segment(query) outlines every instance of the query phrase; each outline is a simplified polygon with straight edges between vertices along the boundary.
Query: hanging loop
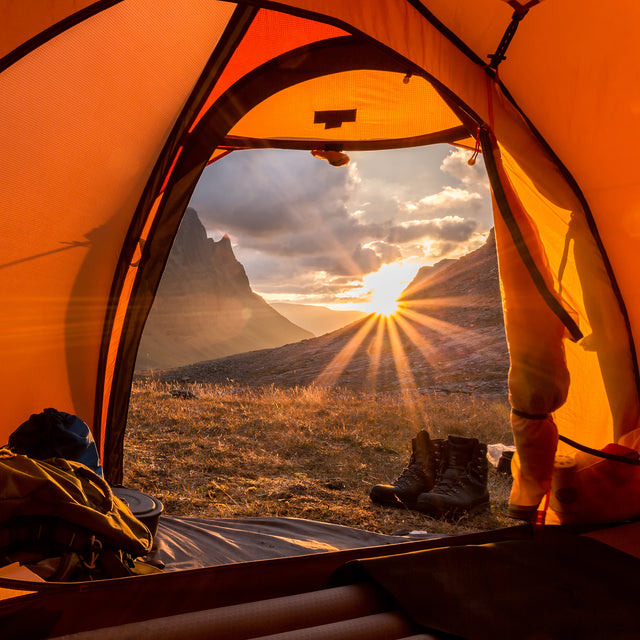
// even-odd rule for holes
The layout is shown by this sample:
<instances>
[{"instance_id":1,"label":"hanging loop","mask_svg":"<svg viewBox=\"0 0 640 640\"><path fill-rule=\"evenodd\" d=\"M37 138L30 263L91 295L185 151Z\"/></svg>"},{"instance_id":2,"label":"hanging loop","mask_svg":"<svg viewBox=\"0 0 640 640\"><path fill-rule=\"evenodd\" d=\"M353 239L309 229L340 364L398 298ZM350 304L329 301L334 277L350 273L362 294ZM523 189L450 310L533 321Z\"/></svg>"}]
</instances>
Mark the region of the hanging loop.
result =
<instances>
[{"instance_id":1,"label":"hanging loop","mask_svg":"<svg viewBox=\"0 0 640 640\"><path fill-rule=\"evenodd\" d=\"M475 147L472 155L468 161L468 165L471 166L475 165L477 157L480 152L481 148L480 141L480 127L478 126L476 133Z\"/></svg>"}]
</instances>

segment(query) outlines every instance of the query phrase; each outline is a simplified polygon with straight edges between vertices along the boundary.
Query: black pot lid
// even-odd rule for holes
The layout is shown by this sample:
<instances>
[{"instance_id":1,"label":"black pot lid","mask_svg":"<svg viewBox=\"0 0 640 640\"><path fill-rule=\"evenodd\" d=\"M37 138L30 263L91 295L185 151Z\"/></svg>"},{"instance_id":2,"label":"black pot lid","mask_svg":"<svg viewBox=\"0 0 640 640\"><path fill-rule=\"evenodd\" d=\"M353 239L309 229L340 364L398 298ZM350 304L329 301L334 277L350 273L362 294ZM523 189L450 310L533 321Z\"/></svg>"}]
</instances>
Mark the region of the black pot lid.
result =
<instances>
[{"instance_id":1,"label":"black pot lid","mask_svg":"<svg viewBox=\"0 0 640 640\"><path fill-rule=\"evenodd\" d=\"M163 506L161 502L155 498L149 495L136 490L123 487L112 487L113 493L119 498L125 502L136 517L149 517L159 515L163 512Z\"/></svg>"}]
</instances>

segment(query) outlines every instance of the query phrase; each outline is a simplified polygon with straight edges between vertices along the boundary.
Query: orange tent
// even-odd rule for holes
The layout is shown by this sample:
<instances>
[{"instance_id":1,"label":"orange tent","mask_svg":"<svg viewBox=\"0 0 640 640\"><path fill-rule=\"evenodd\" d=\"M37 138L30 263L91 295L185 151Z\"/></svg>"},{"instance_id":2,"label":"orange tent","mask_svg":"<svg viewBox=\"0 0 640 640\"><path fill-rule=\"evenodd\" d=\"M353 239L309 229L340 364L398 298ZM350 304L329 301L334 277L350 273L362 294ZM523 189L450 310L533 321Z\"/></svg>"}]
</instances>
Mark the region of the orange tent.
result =
<instances>
[{"instance_id":1,"label":"orange tent","mask_svg":"<svg viewBox=\"0 0 640 640\"><path fill-rule=\"evenodd\" d=\"M433 3L390 1L375 8L360 2L227 3L58 2L25 11L18 3L3 3L1 73L3 130L0 216L3 231L0 288L3 299L0 382L11 402L3 403L1 424L5 437L29 415L52 405L79 416L91 425L111 481L120 479L123 435L136 347L179 221L203 167L224 150L252 147L378 149L480 138L496 197L496 227L512 365L511 390L516 438L523 458L515 505L532 508L548 490L556 447L556 431L592 448L618 441L634 447L639 408L636 334L640 317L631 240L638 198L632 144L621 143L637 128L638 108L633 93L639 65L632 26L640 11L634 2L618 2L616 14L604 3L515 2ZM544 452L531 461L524 452L532 436L545 442Z\"/></svg>"},{"instance_id":2,"label":"orange tent","mask_svg":"<svg viewBox=\"0 0 640 640\"><path fill-rule=\"evenodd\" d=\"M109 480L121 480L124 429L137 346L178 225L204 166L229 150L269 147L337 151L383 149L437 143L481 144L493 191L497 245L511 364L509 383L513 428L518 451L514 464L513 515L531 520L551 488L556 455L576 452L570 441L586 448L584 468L596 466L601 477L611 477L588 451L616 444L613 456L635 458L640 450L638 344L640 325L639 252L634 249L640 199L633 136L640 128L640 58L635 51L640 5L633 0L598 1L550 0L379 0L300 0L233 2L209 0L107 0L22 3L2 0L0 31L0 135L1 351L0 385L4 392L0 425L4 438L30 414L50 405L80 416L92 428ZM640 503L627 504L638 468L630 463L626 476L612 483L613 499L597 495L580 507L588 520L640 516Z\"/></svg>"}]
</instances>

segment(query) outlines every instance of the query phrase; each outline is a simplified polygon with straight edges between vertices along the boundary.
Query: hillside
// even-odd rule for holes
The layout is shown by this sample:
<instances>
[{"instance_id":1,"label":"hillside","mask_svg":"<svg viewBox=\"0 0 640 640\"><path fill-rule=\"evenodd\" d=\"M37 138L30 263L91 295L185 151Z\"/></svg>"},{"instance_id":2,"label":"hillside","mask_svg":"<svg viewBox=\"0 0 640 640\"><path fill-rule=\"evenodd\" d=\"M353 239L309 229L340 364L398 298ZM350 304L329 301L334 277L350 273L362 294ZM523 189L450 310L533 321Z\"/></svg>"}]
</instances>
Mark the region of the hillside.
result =
<instances>
[{"instance_id":1,"label":"hillside","mask_svg":"<svg viewBox=\"0 0 640 640\"><path fill-rule=\"evenodd\" d=\"M312 333L299 327L281 315L252 290L244 268L234 255L229 236L224 236L218 241L209 238L194 209L188 209L176 238L143 334L136 365L136 371L180 366L236 353L274 347L312 337Z\"/></svg>"},{"instance_id":2,"label":"hillside","mask_svg":"<svg viewBox=\"0 0 640 640\"><path fill-rule=\"evenodd\" d=\"M501 395L506 395L508 360L499 290L495 238L490 234L485 245L460 259L421 269L402 295L403 310L390 322L372 315L331 333L273 349L240 354L154 374L158 379L171 381L223 382L228 379L249 386L272 384L291 387L312 384L343 387L367 391L404 390Z\"/></svg>"},{"instance_id":3,"label":"hillside","mask_svg":"<svg viewBox=\"0 0 640 640\"><path fill-rule=\"evenodd\" d=\"M269 303L273 308L295 324L311 332L316 336L322 335L336 330L363 318L367 314L361 311L353 310L335 310L324 306L288 303Z\"/></svg>"}]
</instances>

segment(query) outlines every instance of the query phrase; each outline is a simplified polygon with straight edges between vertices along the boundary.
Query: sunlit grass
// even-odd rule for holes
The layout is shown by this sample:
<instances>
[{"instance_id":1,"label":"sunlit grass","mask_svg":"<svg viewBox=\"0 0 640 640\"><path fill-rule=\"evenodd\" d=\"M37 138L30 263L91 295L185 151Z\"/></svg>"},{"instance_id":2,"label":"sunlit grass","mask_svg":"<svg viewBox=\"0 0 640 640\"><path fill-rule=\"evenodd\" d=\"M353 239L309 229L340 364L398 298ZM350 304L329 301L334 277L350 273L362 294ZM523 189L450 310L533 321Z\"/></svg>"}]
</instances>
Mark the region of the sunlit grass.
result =
<instances>
[{"instance_id":1,"label":"sunlit grass","mask_svg":"<svg viewBox=\"0 0 640 640\"><path fill-rule=\"evenodd\" d=\"M477 437L486 443L511 443L508 406L502 401L459 395L424 394L407 388L401 393L375 394L314 386L285 389L271 386L248 390L233 384L221 385L189 384L195 399L173 398L170 385L151 380L134 383L125 444L125 484L160 498L169 515L235 518L259 516L282 516L308 518L390 534L403 529L451 533L513 525L505 515L510 482L492 470L490 474L491 512L452 524L434 520L414 511L386 508L372 503L367 496L373 483L392 482L408 463L411 440L419 428L427 428L434 438L455 434Z\"/></svg>"}]
</instances>

